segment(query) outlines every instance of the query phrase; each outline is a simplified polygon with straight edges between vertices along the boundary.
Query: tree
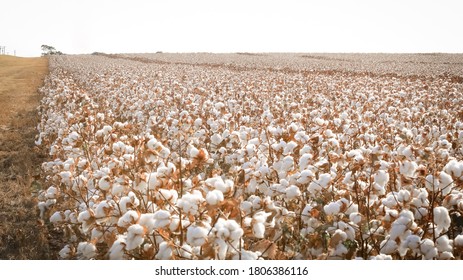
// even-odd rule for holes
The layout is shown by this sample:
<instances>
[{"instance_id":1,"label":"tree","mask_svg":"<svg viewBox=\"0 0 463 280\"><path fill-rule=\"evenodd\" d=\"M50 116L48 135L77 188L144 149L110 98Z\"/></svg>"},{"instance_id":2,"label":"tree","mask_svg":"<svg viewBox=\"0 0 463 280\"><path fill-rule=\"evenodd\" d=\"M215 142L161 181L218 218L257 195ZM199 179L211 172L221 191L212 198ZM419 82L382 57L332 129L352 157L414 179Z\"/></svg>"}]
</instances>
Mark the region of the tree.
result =
<instances>
[{"instance_id":1,"label":"tree","mask_svg":"<svg viewBox=\"0 0 463 280\"><path fill-rule=\"evenodd\" d=\"M57 51L54 47L46 45L42 45L41 47L42 51L42 56L53 55L62 55L64 54L60 51Z\"/></svg>"}]
</instances>

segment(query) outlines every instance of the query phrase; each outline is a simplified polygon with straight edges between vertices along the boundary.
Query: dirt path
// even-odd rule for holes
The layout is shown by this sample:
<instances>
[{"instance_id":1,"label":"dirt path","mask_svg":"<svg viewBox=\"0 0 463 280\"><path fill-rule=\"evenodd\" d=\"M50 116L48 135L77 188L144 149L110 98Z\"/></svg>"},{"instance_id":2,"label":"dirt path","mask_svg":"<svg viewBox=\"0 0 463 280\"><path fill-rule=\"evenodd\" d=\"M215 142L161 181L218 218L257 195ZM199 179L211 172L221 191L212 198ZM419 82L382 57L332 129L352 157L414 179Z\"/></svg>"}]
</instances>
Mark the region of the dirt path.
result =
<instances>
[{"instance_id":1,"label":"dirt path","mask_svg":"<svg viewBox=\"0 0 463 280\"><path fill-rule=\"evenodd\" d=\"M52 258L50 249L48 231L38 220L36 202L32 197L34 177L41 162L40 154L34 147L34 139L36 132L37 117L36 110L40 100L36 89L42 84L44 77L48 71L48 60L44 58L22 58L7 56L0 56L0 259L47 259Z\"/></svg>"}]
</instances>

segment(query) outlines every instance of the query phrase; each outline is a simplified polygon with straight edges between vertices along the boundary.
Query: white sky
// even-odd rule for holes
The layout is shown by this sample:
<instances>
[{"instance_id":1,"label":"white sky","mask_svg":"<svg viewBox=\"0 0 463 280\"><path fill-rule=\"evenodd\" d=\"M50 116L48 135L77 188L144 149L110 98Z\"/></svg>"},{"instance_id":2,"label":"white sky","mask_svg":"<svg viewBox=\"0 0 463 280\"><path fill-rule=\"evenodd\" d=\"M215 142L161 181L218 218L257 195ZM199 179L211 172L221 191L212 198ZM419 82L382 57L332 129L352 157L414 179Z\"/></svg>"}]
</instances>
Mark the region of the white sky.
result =
<instances>
[{"instance_id":1,"label":"white sky","mask_svg":"<svg viewBox=\"0 0 463 280\"><path fill-rule=\"evenodd\" d=\"M50 45L63 52L71 54L99 51L108 53L165 52L454 52L463 52L463 1L459 0L343 0L271 0L267 1L239 0L151 0L107 0L0 0L0 46L5 46L11 55L15 49L18 56L39 56L41 44Z\"/></svg>"}]
</instances>

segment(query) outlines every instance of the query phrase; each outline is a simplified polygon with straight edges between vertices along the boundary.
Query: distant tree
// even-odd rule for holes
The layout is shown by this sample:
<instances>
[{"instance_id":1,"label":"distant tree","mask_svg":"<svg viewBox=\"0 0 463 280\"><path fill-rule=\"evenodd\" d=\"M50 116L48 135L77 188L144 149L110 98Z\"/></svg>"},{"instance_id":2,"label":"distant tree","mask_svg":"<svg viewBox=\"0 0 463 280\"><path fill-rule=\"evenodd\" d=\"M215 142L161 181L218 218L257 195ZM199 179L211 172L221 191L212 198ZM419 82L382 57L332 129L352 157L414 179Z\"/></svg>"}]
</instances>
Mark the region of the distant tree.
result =
<instances>
[{"instance_id":1,"label":"distant tree","mask_svg":"<svg viewBox=\"0 0 463 280\"><path fill-rule=\"evenodd\" d=\"M64 54L60 51L57 51L54 47L46 45L42 45L41 47L42 51L42 56L55 55L62 55Z\"/></svg>"}]
</instances>

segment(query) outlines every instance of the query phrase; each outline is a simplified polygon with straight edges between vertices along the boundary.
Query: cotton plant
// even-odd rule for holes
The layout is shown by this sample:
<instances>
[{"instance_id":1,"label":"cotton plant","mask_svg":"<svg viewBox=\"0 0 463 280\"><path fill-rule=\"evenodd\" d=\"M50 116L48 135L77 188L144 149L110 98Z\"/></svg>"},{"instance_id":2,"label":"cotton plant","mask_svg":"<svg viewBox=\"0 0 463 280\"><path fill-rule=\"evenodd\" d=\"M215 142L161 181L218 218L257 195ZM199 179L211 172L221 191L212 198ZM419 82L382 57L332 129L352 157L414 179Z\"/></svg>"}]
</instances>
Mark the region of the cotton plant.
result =
<instances>
[{"instance_id":1,"label":"cotton plant","mask_svg":"<svg viewBox=\"0 0 463 280\"><path fill-rule=\"evenodd\" d=\"M213 57L205 54L162 56L163 62L143 63L138 59L152 59L147 55L123 55L116 64L111 57L85 55L50 58L51 71L40 91L43 97L39 108L38 145L49 155L42 167L43 189L37 194L40 217L63 231L67 242L58 254L64 259L293 259L461 259L461 227L457 224L463 212L462 173L463 126L457 115L462 100L461 85L444 76L433 78L422 76L414 78L388 76L378 64L370 65L378 74L370 75L311 72L296 54L285 60L276 53L272 59L232 55ZM397 69L402 73L422 73L422 69ZM217 62L217 68L201 65L211 60ZM431 104L426 100L445 100L449 102Z\"/></svg>"}]
</instances>

